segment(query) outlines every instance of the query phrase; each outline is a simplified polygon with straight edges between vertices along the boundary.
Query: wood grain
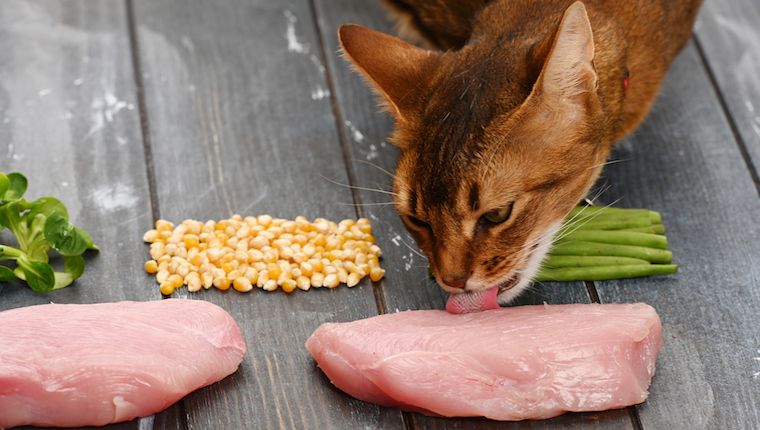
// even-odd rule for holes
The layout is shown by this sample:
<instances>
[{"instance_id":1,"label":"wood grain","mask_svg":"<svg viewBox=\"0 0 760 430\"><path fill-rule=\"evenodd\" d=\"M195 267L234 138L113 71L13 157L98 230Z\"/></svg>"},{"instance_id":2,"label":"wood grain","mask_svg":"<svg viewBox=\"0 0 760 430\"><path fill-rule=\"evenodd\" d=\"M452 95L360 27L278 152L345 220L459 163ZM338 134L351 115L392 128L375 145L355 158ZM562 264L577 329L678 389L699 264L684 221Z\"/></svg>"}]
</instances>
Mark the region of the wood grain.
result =
<instances>
[{"instance_id":1,"label":"wood grain","mask_svg":"<svg viewBox=\"0 0 760 430\"><path fill-rule=\"evenodd\" d=\"M135 2L135 10L153 151L161 216L176 223L188 218L202 220L264 214L291 219L301 214L310 219L321 217L336 221L357 216L349 189L348 182L313 17L308 1L280 2L231 0L216 2L178 0L161 2ZM238 372L225 380L190 395L184 402L188 428L215 429L263 428L318 428L352 429L366 427L398 428L403 426L400 413L347 398L331 386L304 347L305 341L321 323L365 318L378 312L369 278L356 287L293 292L289 294L256 290L246 294L211 290L189 295L184 290L174 295L213 302L228 310L242 328L249 350Z\"/></svg>"},{"instance_id":2,"label":"wood grain","mask_svg":"<svg viewBox=\"0 0 760 430\"><path fill-rule=\"evenodd\" d=\"M753 174L756 187L760 194L760 180L757 175L760 170L760 107L757 103L760 99L760 29L760 3L751 1L739 0L719 1L707 0L702 7L695 28L695 35L709 68L721 100L728 112L729 123L738 138L738 144L745 153L746 161Z\"/></svg>"},{"instance_id":3,"label":"wood grain","mask_svg":"<svg viewBox=\"0 0 760 430\"><path fill-rule=\"evenodd\" d=\"M757 328L760 323L760 274L757 257L760 253L760 199L701 63L695 46L691 43L676 61L666 80L661 95L647 121L635 135L618 146L615 157L624 161L610 165L606 173L608 190L605 195L606 202L618 201L621 206L650 208L661 212L675 261L680 267L678 275L615 281L597 282L596 287L603 302L623 302L642 301L655 306L663 322L664 340L649 400L638 409L643 427L647 429L674 428L712 429L760 427L760 395L758 389L760 335Z\"/></svg>"}]
</instances>

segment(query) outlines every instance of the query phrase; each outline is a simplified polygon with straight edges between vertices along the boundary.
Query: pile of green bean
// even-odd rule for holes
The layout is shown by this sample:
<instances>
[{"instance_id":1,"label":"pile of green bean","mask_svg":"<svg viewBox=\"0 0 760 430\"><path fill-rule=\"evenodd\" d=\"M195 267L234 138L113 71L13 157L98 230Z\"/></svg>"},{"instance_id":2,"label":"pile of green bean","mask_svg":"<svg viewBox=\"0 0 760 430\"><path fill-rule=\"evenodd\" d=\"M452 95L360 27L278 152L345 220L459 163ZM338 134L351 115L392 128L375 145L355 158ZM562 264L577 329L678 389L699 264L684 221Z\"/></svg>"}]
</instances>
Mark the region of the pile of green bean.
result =
<instances>
[{"instance_id":1,"label":"pile of green bean","mask_svg":"<svg viewBox=\"0 0 760 430\"><path fill-rule=\"evenodd\" d=\"M569 214L563 227L557 235L552 249L545 259L535 281L596 281L676 273L678 266L671 264L672 252L667 250L667 239L664 235L665 230L659 213L644 209L630 209L589 206L578 206Z\"/></svg>"}]
</instances>

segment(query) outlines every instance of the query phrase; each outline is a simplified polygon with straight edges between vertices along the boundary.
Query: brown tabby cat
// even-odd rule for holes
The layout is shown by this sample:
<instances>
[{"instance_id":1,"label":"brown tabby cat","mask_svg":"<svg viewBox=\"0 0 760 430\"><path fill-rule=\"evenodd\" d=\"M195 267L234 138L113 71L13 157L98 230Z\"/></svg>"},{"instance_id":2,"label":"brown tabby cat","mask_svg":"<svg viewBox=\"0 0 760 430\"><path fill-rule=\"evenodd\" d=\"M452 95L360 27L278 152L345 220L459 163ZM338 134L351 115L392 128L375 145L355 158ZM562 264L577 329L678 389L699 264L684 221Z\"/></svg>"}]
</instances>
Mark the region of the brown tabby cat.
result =
<instances>
[{"instance_id":1,"label":"brown tabby cat","mask_svg":"<svg viewBox=\"0 0 760 430\"><path fill-rule=\"evenodd\" d=\"M342 25L339 35L344 54L383 97L386 109L395 117L396 127L391 141L401 150L393 184L395 206L409 231L427 256L438 283L452 294L450 301L474 301L469 310L485 309L486 291L503 303L508 302L530 283L566 214L585 196L599 175L614 143L632 131L643 121L657 94L668 67L689 38L700 0L451 0L385 0L401 16L403 30L424 39L433 50L423 49L394 37L355 25Z\"/></svg>"}]
</instances>

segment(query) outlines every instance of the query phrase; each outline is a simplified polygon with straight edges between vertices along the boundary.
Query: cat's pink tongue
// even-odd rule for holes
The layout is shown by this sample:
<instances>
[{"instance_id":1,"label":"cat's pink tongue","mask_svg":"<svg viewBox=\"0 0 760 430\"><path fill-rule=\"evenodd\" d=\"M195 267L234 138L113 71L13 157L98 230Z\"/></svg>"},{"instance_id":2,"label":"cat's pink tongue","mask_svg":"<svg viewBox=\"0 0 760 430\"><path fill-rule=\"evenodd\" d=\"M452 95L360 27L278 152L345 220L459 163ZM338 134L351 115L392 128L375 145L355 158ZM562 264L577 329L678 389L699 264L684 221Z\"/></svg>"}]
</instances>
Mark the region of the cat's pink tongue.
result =
<instances>
[{"instance_id":1,"label":"cat's pink tongue","mask_svg":"<svg viewBox=\"0 0 760 430\"><path fill-rule=\"evenodd\" d=\"M446 305L446 311L453 314L460 314L476 312L499 308L497 297L498 291L498 285L489 289L475 292L468 292L455 294L451 293Z\"/></svg>"}]
</instances>

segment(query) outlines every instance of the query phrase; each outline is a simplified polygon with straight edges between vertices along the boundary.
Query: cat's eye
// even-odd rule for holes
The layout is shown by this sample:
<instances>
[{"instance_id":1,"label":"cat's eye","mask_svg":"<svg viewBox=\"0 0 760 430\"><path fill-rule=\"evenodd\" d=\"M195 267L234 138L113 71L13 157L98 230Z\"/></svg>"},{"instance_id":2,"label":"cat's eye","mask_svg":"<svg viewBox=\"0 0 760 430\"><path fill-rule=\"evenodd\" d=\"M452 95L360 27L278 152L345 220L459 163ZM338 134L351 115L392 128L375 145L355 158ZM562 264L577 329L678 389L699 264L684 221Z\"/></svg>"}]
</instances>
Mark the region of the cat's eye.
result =
<instances>
[{"instance_id":1,"label":"cat's eye","mask_svg":"<svg viewBox=\"0 0 760 430\"><path fill-rule=\"evenodd\" d=\"M487 212L483 216L484 219L492 223L498 224L503 222L507 220L511 216L513 204L511 202L510 204L497 209L497 210Z\"/></svg>"}]
</instances>

